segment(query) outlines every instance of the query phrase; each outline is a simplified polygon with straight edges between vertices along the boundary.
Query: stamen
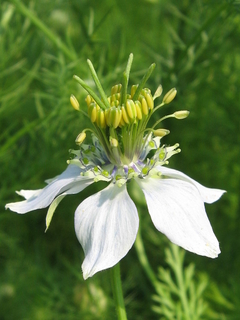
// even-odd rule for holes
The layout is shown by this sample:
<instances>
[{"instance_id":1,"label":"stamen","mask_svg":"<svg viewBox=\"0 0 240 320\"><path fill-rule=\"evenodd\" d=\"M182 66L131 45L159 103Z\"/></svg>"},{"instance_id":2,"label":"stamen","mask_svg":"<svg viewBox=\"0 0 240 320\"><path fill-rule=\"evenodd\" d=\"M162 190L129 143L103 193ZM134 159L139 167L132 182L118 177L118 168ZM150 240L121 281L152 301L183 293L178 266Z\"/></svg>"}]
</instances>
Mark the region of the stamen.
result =
<instances>
[{"instance_id":1,"label":"stamen","mask_svg":"<svg viewBox=\"0 0 240 320\"><path fill-rule=\"evenodd\" d=\"M170 131L166 129L157 129L153 131L155 136L162 137L163 137L168 134L170 133Z\"/></svg>"},{"instance_id":2,"label":"stamen","mask_svg":"<svg viewBox=\"0 0 240 320\"><path fill-rule=\"evenodd\" d=\"M70 97L70 102L73 108L78 111L80 110L80 106L78 101L74 95L72 94Z\"/></svg>"},{"instance_id":3,"label":"stamen","mask_svg":"<svg viewBox=\"0 0 240 320\"><path fill-rule=\"evenodd\" d=\"M97 112L97 116L96 120L97 126L103 129L106 128L106 123L105 114L103 110L101 109L100 108Z\"/></svg>"},{"instance_id":4,"label":"stamen","mask_svg":"<svg viewBox=\"0 0 240 320\"><path fill-rule=\"evenodd\" d=\"M183 111L177 111L173 113L175 114L173 114L176 119L185 119L187 116L188 118L188 116L190 112L186 110L181 110Z\"/></svg>"},{"instance_id":5,"label":"stamen","mask_svg":"<svg viewBox=\"0 0 240 320\"><path fill-rule=\"evenodd\" d=\"M148 105L146 100L145 97L141 96L139 98L142 108L142 111L144 115L148 115Z\"/></svg>"},{"instance_id":6,"label":"stamen","mask_svg":"<svg viewBox=\"0 0 240 320\"><path fill-rule=\"evenodd\" d=\"M124 106L122 106L121 109L122 113L122 117L125 123L128 124L130 123L127 112Z\"/></svg>"},{"instance_id":7,"label":"stamen","mask_svg":"<svg viewBox=\"0 0 240 320\"><path fill-rule=\"evenodd\" d=\"M136 112L138 120L142 120L142 109L141 104L138 100L134 102L136 103L135 104Z\"/></svg>"},{"instance_id":8,"label":"stamen","mask_svg":"<svg viewBox=\"0 0 240 320\"><path fill-rule=\"evenodd\" d=\"M165 104L169 104L175 97L177 93L177 92L176 88L172 88L171 90L166 93L163 99L163 103Z\"/></svg>"},{"instance_id":9,"label":"stamen","mask_svg":"<svg viewBox=\"0 0 240 320\"><path fill-rule=\"evenodd\" d=\"M111 89L111 96L112 96L117 93L120 93L121 92L122 84L116 84L118 85L114 85Z\"/></svg>"},{"instance_id":10,"label":"stamen","mask_svg":"<svg viewBox=\"0 0 240 320\"><path fill-rule=\"evenodd\" d=\"M75 140L75 142L77 145L81 145L84 140L85 140L86 136L86 135L85 131L84 131L80 133Z\"/></svg>"},{"instance_id":11,"label":"stamen","mask_svg":"<svg viewBox=\"0 0 240 320\"><path fill-rule=\"evenodd\" d=\"M136 108L134 103L133 100L127 100L126 104L126 108L129 119L131 122L132 124L135 121L136 117Z\"/></svg>"}]
</instances>

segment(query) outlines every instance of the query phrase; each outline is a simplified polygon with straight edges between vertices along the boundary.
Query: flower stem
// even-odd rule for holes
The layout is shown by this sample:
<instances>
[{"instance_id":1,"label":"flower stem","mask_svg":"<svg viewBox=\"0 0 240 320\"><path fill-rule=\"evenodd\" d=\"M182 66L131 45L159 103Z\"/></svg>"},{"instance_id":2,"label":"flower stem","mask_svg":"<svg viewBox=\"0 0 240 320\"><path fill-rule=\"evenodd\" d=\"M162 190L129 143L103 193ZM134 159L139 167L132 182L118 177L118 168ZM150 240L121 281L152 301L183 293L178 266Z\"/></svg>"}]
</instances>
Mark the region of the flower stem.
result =
<instances>
[{"instance_id":1,"label":"flower stem","mask_svg":"<svg viewBox=\"0 0 240 320\"><path fill-rule=\"evenodd\" d=\"M118 317L118 320L127 320L127 318L124 301L122 289L121 279L120 272L120 263L118 263L118 264L111 268L111 278L113 294L115 302L116 309Z\"/></svg>"},{"instance_id":2,"label":"flower stem","mask_svg":"<svg viewBox=\"0 0 240 320\"><path fill-rule=\"evenodd\" d=\"M140 228L139 228L137 236L135 242L135 246L139 260L148 278L152 284L156 289L157 286L157 280L154 272L151 267L146 254L142 239L141 237Z\"/></svg>"}]
</instances>

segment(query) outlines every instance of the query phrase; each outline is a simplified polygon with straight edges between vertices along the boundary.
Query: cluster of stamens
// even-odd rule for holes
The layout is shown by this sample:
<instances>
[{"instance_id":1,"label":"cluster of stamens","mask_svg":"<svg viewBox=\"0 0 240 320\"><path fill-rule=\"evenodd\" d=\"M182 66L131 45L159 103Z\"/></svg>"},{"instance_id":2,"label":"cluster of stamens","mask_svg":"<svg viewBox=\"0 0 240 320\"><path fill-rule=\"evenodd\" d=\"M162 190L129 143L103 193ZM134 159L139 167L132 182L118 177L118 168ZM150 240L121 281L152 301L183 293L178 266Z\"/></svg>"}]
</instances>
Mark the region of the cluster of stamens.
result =
<instances>
[{"instance_id":1,"label":"cluster of stamens","mask_svg":"<svg viewBox=\"0 0 240 320\"><path fill-rule=\"evenodd\" d=\"M147 161L148 163L145 171L149 171L158 163L162 164L166 162L167 158L166 154L172 154L168 146L166 153L164 147L160 147L160 139L169 133L169 130L161 128L155 128L164 120L171 117L178 119L185 119L188 115L188 111L184 110L175 112L171 114L164 116L155 122L151 127L147 127L150 118L158 109L172 101L175 97L177 92L175 88L172 89L165 94L160 104L154 106L155 99L159 98L162 93L162 88L160 85L152 97L150 89L144 87L147 80L153 71L155 64L151 65L139 84L131 86L130 93L128 90L129 77L133 56L134 55L130 54L127 66L123 76L123 83L112 86L110 97L105 93L91 61L88 60L89 67L100 96L93 91L81 78L74 76L74 79L89 93L85 99L87 104L88 110L87 114L83 111L84 114L88 116L92 123L95 130L89 129L85 129L80 133L76 139L77 144L81 146L86 137L86 131L90 131L94 135L100 146L99 149L103 150L108 163L121 170L126 171L125 166L137 172L142 170ZM72 106L77 110L82 111L76 98L72 95L70 99ZM156 158L152 157L152 164L146 158L151 149L156 149ZM180 149L174 146L174 154ZM93 161L92 165L96 162L93 156L90 156ZM163 153L165 153L164 159L159 159ZM84 155L80 155L81 160ZM137 169L139 165L141 169Z\"/></svg>"},{"instance_id":2,"label":"cluster of stamens","mask_svg":"<svg viewBox=\"0 0 240 320\"><path fill-rule=\"evenodd\" d=\"M96 124L99 128L103 129L107 127L113 127L113 129L127 125L135 123L148 115L150 110L152 110L154 106L153 98L151 94L151 91L147 88L142 89L139 95L137 100L134 100L134 96L137 89L138 85L133 85L131 88L131 94L127 94L126 98L126 102L121 104L121 91L123 85L119 84L112 87L111 94L107 99L109 103L109 107L104 110L99 106L91 95L88 95L85 100L86 100L88 107L88 114L90 119L92 123Z\"/></svg>"}]
</instances>

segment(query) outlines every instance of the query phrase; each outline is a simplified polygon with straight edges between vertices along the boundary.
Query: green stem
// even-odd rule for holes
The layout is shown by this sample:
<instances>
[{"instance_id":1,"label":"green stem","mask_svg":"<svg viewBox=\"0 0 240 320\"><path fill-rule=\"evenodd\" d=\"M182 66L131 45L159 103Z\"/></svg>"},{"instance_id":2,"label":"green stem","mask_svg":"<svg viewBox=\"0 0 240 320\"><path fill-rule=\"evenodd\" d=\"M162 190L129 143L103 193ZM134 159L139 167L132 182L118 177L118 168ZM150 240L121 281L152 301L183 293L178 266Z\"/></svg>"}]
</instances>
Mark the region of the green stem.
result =
<instances>
[{"instance_id":1,"label":"green stem","mask_svg":"<svg viewBox=\"0 0 240 320\"><path fill-rule=\"evenodd\" d=\"M11 1L21 13L22 14L26 17L37 27L55 44L68 58L72 60L76 60L77 58L76 54L68 49L68 48L55 33L50 30L38 17L34 15L34 13L25 6L21 1L17 0L11 0Z\"/></svg>"},{"instance_id":2,"label":"green stem","mask_svg":"<svg viewBox=\"0 0 240 320\"><path fill-rule=\"evenodd\" d=\"M157 280L154 272L151 267L146 254L142 239L141 237L140 228L139 228L137 236L135 242L135 246L139 260L148 278L152 284L156 289L157 286Z\"/></svg>"},{"instance_id":3,"label":"green stem","mask_svg":"<svg viewBox=\"0 0 240 320\"><path fill-rule=\"evenodd\" d=\"M122 288L120 273L120 263L118 263L118 264L111 268L111 278L113 294L115 302L116 309L118 317L118 320L127 320L127 318L124 301L123 295Z\"/></svg>"}]
</instances>

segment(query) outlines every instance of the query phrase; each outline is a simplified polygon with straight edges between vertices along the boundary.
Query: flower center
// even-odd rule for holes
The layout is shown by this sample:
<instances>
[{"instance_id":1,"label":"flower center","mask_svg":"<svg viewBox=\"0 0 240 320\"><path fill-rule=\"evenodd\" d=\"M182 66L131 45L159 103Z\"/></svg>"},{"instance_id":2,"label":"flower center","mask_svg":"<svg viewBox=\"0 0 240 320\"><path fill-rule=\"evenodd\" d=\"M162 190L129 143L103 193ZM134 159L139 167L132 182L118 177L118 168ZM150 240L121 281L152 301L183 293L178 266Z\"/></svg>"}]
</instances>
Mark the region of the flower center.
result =
<instances>
[{"instance_id":1,"label":"flower center","mask_svg":"<svg viewBox=\"0 0 240 320\"><path fill-rule=\"evenodd\" d=\"M133 55L130 54L126 69L123 75L123 83L112 86L110 96L106 95L99 80L92 63L88 60L88 64L93 78L98 89L100 97L79 77L73 76L89 94L85 99L88 107L88 116L92 123L95 130L87 129L80 133L76 139L76 143L81 145L81 151L74 154L80 157L81 164L85 169L89 167L94 168L93 174L103 176L114 175L114 179L121 180L122 176L129 178L132 174L145 175L157 165L165 164L168 158L173 154L179 152L178 145L171 147L160 147L160 139L170 132L165 129L154 129L160 122L167 118L173 117L177 119L182 119L188 116L189 111L179 111L161 118L150 128L147 127L150 118L154 112L164 105L170 103L175 97L177 92L175 88L171 89L163 98L162 102L158 105L154 107L154 102L162 93L162 87L159 86L153 97L150 89L146 88L145 84L155 67L155 63L151 65L139 84L133 85L128 94L128 84ZM91 131L95 137L93 143L96 150L92 151L88 147L84 147L82 144L86 136L86 131ZM70 99L72 106L77 110L81 111L77 99L72 95ZM156 154L150 159L146 159L147 154L154 149ZM103 164L106 166L111 166L110 171L101 168Z\"/></svg>"},{"instance_id":2,"label":"flower center","mask_svg":"<svg viewBox=\"0 0 240 320\"><path fill-rule=\"evenodd\" d=\"M126 99L123 98L122 93L122 85L119 84L112 87L111 94L107 99L110 104L104 109L100 106L97 103L91 95L87 96L86 100L88 107L88 113L89 117L96 128L105 148L106 153L110 161L118 166L122 165L126 165L137 160L141 153L144 143L144 131L154 105L153 98L149 89L145 88L141 90L138 96L135 95L138 85L131 86L131 93L126 95Z\"/></svg>"}]
</instances>

